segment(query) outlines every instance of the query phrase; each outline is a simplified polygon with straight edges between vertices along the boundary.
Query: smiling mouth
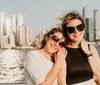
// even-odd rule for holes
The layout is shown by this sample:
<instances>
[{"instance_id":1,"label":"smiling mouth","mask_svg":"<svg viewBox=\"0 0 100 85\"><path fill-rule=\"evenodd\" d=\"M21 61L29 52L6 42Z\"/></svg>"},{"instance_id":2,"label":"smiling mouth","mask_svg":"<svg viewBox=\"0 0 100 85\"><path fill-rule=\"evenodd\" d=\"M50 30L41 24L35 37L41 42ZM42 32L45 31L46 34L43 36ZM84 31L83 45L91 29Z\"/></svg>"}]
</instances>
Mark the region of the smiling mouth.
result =
<instances>
[{"instance_id":1,"label":"smiling mouth","mask_svg":"<svg viewBox=\"0 0 100 85\"><path fill-rule=\"evenodd\" d=\"M76 36L76 38L82 35L82 33L81 33L77 35L74 35L75 38Z\"/></svg>"}]
</instances>

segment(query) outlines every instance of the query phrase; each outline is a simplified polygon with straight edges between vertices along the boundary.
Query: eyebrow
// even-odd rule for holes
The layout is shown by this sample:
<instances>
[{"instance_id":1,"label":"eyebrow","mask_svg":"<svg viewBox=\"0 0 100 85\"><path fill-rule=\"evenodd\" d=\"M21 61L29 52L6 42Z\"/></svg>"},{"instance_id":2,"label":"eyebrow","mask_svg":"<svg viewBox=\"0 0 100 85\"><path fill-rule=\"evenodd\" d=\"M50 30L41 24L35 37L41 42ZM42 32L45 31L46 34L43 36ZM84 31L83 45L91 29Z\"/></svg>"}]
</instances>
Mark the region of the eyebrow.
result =
<instances>
[{"instance_id":1,"label":"eyebrow","mask_svg":"<svg viewBox=\"0 0 100 85\"><path fill-rule=\"evenodd\" d=\"M75 27L84 23L81 23L75 26L65 26L68 27Z\"/></svg>"}]
</instances>

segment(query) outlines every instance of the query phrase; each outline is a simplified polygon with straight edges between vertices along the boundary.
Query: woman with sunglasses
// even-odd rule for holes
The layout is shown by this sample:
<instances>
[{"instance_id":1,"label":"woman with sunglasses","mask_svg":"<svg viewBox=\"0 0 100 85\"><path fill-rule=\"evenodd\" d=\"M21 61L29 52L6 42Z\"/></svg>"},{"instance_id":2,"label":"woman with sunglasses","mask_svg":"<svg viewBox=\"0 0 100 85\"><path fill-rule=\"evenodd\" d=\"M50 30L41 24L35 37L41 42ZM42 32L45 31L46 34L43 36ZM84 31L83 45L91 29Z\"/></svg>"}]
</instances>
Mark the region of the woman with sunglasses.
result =
<instances>
[{"instance_id":1,"label":"woman with sunglasses","mask_svg":"<svg viewBox=\"0 0 100 85\"><path fill-rule=\"evenodd\" d=\"M49 31L49 32L45 34L43 40L41 42L40 48L38 50L30 51L28 53L24 63L25 72L26 84L29 85L66 85L66 82L65 77L66 77L64 73L67 72L65 70L66 65L65 58L67 53L65 47L64 49L65 41L62 30L59 28L54 28Z\"/></svg>"},{"instance_id":2,"label":"woman with sunglasses","mask_svg":"<svg viewBox=\"0 0 100 85\"><path fill-rule=\"evenodd\" d=\"M66 59L67 67L66 81L68 85L95 85L97 84L93 81L95 81L100 83L100 59L96 49L94 46L95 45L90 45L86 43L84 39L85 31L86 31L85 24L80 14L75 11L71 11L62 18L61 19L62 22L61 27L62 25L64 35L66 39L67 44L66 45L66 50L68 51Z\"/></svg>"}]
</instances>

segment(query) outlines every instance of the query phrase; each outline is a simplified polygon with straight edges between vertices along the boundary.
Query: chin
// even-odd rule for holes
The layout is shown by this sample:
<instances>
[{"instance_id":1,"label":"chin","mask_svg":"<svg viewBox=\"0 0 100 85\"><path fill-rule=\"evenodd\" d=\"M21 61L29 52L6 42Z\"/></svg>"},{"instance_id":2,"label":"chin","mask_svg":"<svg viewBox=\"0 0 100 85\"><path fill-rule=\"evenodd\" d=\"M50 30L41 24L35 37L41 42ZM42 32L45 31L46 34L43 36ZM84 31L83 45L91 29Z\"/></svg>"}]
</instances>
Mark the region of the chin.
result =
<instances>
[{"instance_id":1,"label":"chin","mask_svg":"<svg viewBox=\"0 0 100 85\"><path fill-rule=\"evenodd\" d=\"M49 52L51 54L55 54L53 53L58 52L52 49L50 49Z\"/></svg>"},{"instance_id":2,"label":"chin","mask_svg":"<svg viewBox=\"0 0 100 85\"><path fill-rule=\"evenodd\" d=\"M77 42L81 42L82 39L77 38L79 39L75 39L72 41Z\"/></svg>"}]
</instances>

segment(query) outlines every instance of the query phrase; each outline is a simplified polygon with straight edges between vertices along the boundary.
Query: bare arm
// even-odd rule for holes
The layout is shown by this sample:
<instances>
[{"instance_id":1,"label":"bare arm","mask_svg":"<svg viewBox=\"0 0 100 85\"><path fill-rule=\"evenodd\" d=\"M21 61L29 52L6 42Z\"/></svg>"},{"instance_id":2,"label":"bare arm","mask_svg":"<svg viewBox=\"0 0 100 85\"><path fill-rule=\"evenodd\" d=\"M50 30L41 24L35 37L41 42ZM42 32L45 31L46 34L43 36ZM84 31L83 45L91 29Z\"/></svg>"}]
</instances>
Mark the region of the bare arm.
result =
<instances>
[{"instance_id":1,"label":"bare arm","mask_svg":"<svg viewBox=\"0 0 100 85\"><path fill-rule=\"evenodd\" d=\"M66 60L61 67L59 71L57 79L58 81L58 85L67 85L66 82Z\"/></svg>"},{"instance_id":2,"label":"bare arm","mask_svg":"<svg viewBox=\"0 0 100 85\"><path fill-rule=\"evenodd\" d=\"M92 69L94 76L95 81L98 81L100 84L100 59L98 53L96 49L92 44L90 47L90 49L93 54L93 56L90 56L88 59L88 61Z\"/></svg>"},{"instance_id":3,"label":"bare arm","mask_svg":"<svg viewBox=\"0 0 100 85\"><path fill-rule=\"evenodd\" d=\"M92 53L94 55L92 56L87 57L86 55L87 58L91 68L93 72L93 74L95 81L96 81L100 82L100 58L96 49L94 46L95 45L90 45L90 49L89 51L88 44L84 41L86 40L82 40L81 43L81 47L84 53L87 54Z\"/></svg>"},{"instance_id":4,"label":"bare arm","mask_svg":"<svg viewBox=\"0 0 100 85\"><path fill-rule=\"evenodd\" d=\"M65 60L66 55L65 50L66 49L61 49L57 54L55 57L55 63L51 70L50 71L47 75L45 79L45 81L38 85L52 85L53 83L57 77L60 69L63 64L63 63Z\"/></svg>"},{"instance_id":5,"label":"bare arm","mask_svg":"<svg viewBox=\"0 0 100 85\"><path fill-rule=\"evenodd\" d=\"M47 75L44 81L45 82L43 82L40 84L38 85L52 85L53 83L56 79L61 65L61 62L59 61L57 61L54 65L50 71Z\"/></svg>"}]
</instances>

